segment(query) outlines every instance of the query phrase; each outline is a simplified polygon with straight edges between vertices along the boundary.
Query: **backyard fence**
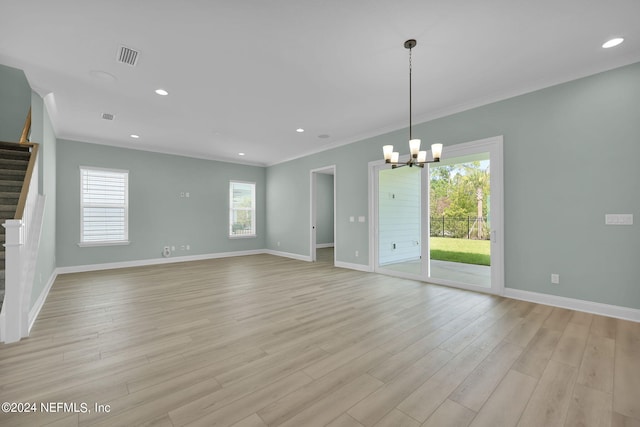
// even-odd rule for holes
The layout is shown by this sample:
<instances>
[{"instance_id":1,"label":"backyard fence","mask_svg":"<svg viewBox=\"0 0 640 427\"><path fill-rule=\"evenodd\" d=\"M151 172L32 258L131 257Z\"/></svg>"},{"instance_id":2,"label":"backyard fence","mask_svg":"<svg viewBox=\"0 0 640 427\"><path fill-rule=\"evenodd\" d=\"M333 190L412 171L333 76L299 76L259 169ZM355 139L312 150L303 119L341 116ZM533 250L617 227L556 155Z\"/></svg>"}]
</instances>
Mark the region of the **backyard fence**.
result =
<instances>
[{"instance_id":1,"label":"backyard fence","mask_svg":"<svg viewBox=\"0 0 640 427\"><path fill-rule=\"evenodd\" d=\"M430 216L430 237L446 237L472 239L489 240L490 236L490 232L489 222L487 217L472 217L474 216L460 217Z\"/></svg>"}]
</instances>

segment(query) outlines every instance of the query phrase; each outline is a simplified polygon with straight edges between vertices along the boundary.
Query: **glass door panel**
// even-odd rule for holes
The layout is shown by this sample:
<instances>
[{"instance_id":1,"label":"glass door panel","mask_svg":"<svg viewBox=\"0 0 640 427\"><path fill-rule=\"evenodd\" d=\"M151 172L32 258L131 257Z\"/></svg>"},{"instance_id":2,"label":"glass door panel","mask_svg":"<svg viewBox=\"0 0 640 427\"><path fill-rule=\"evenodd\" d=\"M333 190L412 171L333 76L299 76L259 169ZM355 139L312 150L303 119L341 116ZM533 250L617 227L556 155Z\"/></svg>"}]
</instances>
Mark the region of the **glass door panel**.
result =
<instances>
[{"instance_id":1,"label":"glass door panel","mask_svg":"<svg viewBox=\"0 0 640 427\"><path fill-rule=\"evenodd\" d=\"M429 240L430 278L491 289L491 173L489 151L465 156L451 157L429 167Z\"/></svg>"},{"instance_id":2,"label":"glass door panel","mask_svg":"<svg viewBox=\"0 0 640 427\"><path fill-rule=\"evenodd\" d=\"M419 276L423 275L422 238L423 234L422 217L423 208L422 169L413 167L392 168L382 168L377 170L378 186L378 225L377 268L412 276Z\"/></svg>"}]
</instances>

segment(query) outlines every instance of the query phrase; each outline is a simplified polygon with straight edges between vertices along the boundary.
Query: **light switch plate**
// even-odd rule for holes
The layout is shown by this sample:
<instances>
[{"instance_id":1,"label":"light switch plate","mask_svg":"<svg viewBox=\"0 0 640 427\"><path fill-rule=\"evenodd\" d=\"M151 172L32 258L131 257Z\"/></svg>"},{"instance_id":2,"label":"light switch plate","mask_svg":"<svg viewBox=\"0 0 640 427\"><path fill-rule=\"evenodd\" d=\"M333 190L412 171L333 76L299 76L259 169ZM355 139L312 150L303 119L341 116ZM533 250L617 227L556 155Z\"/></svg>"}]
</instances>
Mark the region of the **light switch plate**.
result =
<instances>
[{"instance_id":1,"label":"light switch plate","mask_svg":"<svg viewBox=\"0 0 640 427\"><path fill-rule=\"evenodd\" d=\"M633 214L605 214L605 225L633 225Z\"/></svg>"}]
</instances>

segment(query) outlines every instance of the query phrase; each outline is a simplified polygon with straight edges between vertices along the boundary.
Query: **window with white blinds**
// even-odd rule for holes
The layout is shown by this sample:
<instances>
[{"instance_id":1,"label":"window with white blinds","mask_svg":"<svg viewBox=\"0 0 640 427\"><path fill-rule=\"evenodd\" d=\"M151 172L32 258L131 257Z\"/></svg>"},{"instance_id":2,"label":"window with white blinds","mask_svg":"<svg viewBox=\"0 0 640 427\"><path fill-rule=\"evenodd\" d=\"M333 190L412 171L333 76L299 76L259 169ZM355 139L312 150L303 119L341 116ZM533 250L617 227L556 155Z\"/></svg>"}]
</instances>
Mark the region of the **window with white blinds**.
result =
<instances>
[{"instance_id":1,"label":"window with white blinds","mask_svg":"<svg viewBox=\"0 0 640 427\"><path fill-rule=\"evenodd\" d=\"M128 171L80 167L81 183L81 244L117 244L128 243Z\"/></svg>"}]
</instances>

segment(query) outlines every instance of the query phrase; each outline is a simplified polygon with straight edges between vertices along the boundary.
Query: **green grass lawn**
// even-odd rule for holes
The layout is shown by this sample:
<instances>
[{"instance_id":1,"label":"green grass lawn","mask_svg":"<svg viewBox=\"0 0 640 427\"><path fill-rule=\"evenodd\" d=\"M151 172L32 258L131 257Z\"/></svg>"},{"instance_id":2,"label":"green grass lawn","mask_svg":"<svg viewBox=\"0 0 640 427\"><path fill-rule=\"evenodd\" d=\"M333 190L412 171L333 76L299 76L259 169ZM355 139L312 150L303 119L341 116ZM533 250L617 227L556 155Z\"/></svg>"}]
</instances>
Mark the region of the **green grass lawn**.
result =
<instances>
[{"instance_id":1,"label":"green grass lawn","mask_svg":"<svg viewBox=\"0 0 640 427\"><path fill-rule=\"evenodd\" d=\"M476 240L436 237L430 237L430 241L431 259L481 265L490 265L490 241L486 240Z\"/></svg>"}]
</instances>

